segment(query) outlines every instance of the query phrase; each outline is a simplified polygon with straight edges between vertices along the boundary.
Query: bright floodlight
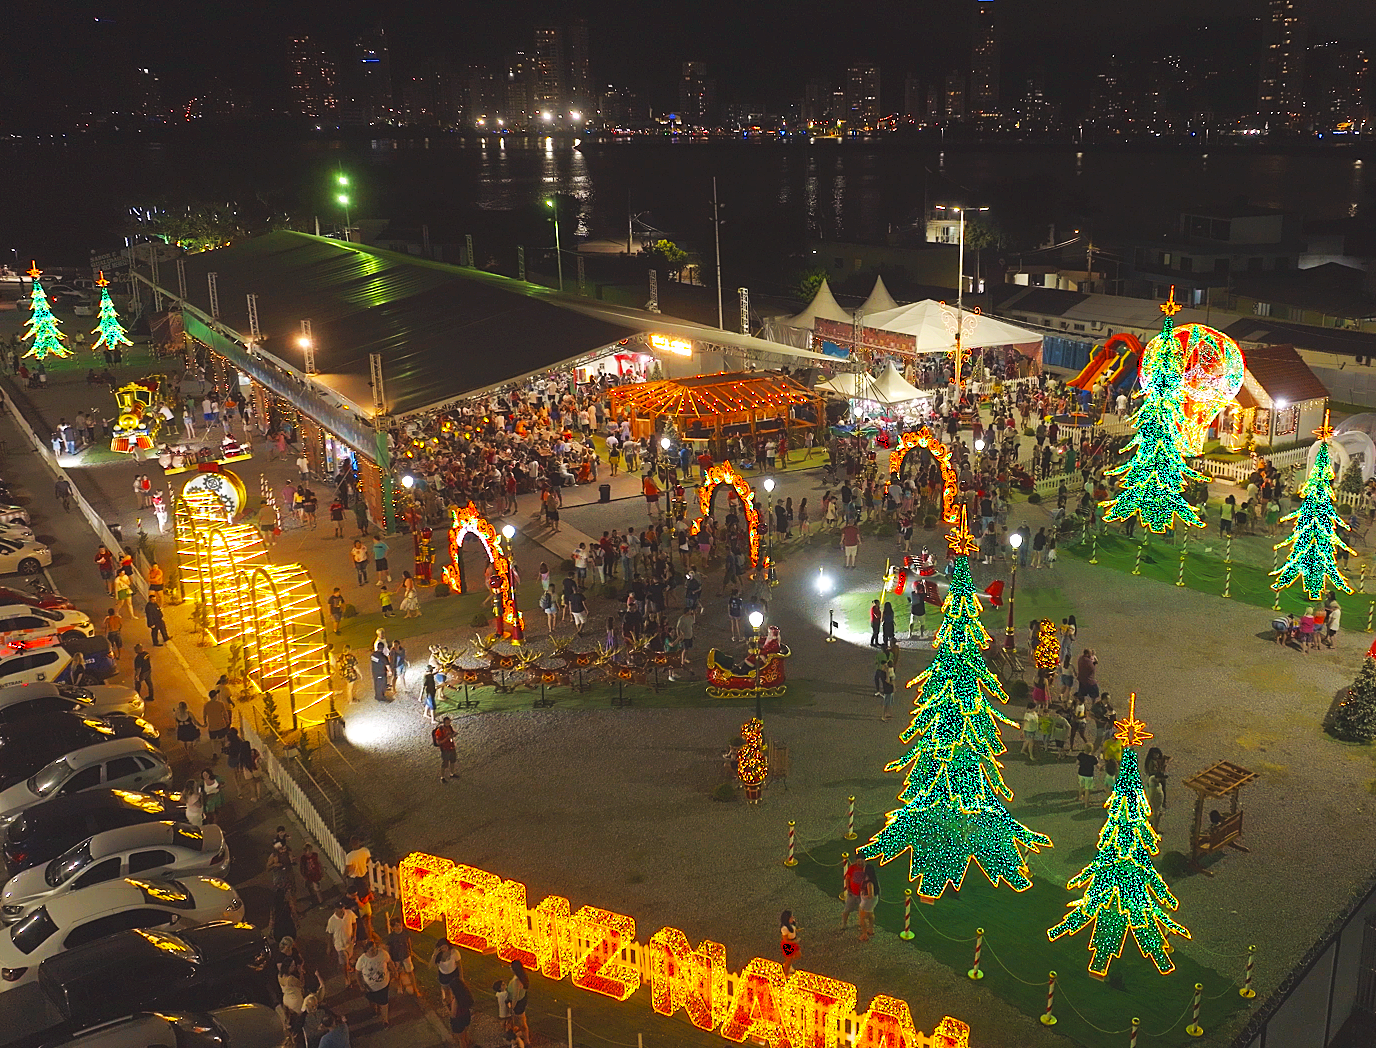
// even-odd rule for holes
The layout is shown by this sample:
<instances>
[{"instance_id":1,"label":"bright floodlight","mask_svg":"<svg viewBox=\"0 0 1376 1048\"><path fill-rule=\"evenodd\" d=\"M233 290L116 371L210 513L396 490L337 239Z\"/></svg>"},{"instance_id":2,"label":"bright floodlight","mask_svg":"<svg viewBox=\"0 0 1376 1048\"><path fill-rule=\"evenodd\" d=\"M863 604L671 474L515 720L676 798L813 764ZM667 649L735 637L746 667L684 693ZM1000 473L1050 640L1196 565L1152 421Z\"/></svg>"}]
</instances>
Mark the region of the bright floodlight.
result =
<instances>
[{"instance_id":1,"label":"bright floodlight","mask_svg":"<svg viewBox=\"0 0 1376 1048\"><path fill-rule=\"evenodd\" d=\"M758 630L762 624L764 616L760 611L752 611L749 616L749 621L752 629Z\"/></svg>"},{"instance_id":2,"label":"bright floodlight","mask_svg":"<svg viewBox=\"0 0 1376 1048\"><path fill-rule=\"evenodd\" d=\"M816 581L817 590L822 594L826 594L831 591L833 583L831 578L825 574L824 570L819 567L819 574Z\"/></svg>"},{"instance_id":3,"label":"bright floodlight","mask_svg":"<svg viewBox=\"0 0 1376 1048\"><path fill-rule=\"evenodd\" d=\"M344 194L339 194L337 197L337 201L342 205L346 206L350 203L348 195Z\"/></svg>"},{"instance_id":4,"label":"bright floodlight","mask_svg":"<svg viewBox=\"0 0 1376 1048\"><path fill-rule=\"evenodd\" d=\"M310 348L312 344L311 339L304 335L303 335L298 338L298 345L302 348Z\"/></svg>"},{"instance_id":5,"label":"bright floodlight","mask_svg":"<svg viewBox=\"0 0 1376 1048\"><path fill-rule=\"evenodd\" d=\"M546 199L544 202L547 207L553 208L555 205L553 199Z\"/></svg>"},{"instance_id":6,"label":"bright floodlight","mask_svg":"<svg viewBox=\"0 0 1376 1048\"><path fill-rule=\"evenodd\" d=\"M1284 409L1287 405L1287 401L1283 399L1278 399L1274 402L1277 409Z\"/></svg>"},{"instance_id":7,"label":"bright floodlight","mask_svg":"<svg viewBox=\"0 0 1376 1048\"><path fill-rule=\"evenodd\" d=\"M985 441L981 438L976 438L974 445L976 452L982 452L985 447Z\"/></svg>"},{"instance_id":8,"label":"bright floodlight","mask_svg":"<svg viewBox=\"0 0 1376 1048\"><path fill-rule=\"evenodd\" d=\"M572 111L570 115L572 119L576 122L581 120L581 113L577 111Z\"/></svg>"},{"instance_id":9,"label":"bright floodlight","mask_svg":"<svg viewBox=\"0 0 1376 1048\"><path fill-rule=\"evenodd\" d=\"M667 451L671 445L671 441L669 437L665 436L666 437L661 438L660 445L662 449Z\"/></svg>"},{"instance_id":10,"label":"bright floodlight","mask_svg":"<svg viewBox=\"0 0 1376 1048\"><path fill-rule=\"evenodd\" d=\"M543 112L542 115L542 119L547 122L552 121L553 117L550 112Z\"/></svg>"},{"instance_id":11,"label":"bright floodlight","mask_svg":"<svg viewBox=\"0 0 1376 1048\"><path fill-rule=\"evenodd\" d=\"M337 183L341 186L349 186L349 177L341 173L337 177Z\"/></svg>"},{"instance_id":12,"label":"bright floodlight","mask_svg":"<svg viewBox=\"0 0 1376 1048\"><path fill-rule=\"evenodd\" d=\"M1020 531L1014 531L1009 538L1009 542L1013 549L1018 549L1021 545L1024 537Z\"/></svg>"},{"instance_id":13,"label":"bright floodlight","mask_svg":"<svg viewBox=\"0 0 1376 1048\"><path fill-rule=\"evenodd\" d=\"M410 474L406 474L401 478L401 482L404 488L409 489L413 487L416 479Z\"/></svg>"},{"instance_id":14,"label":"bright floodlight","mask_svg":"<svg viewBox=\"0 0 1376 1048\"><path fill-rule=\"evenodd\" d=\"M776 483L772 477L768 477L763 482L766 492L772 493Z\"/></svg>"},{"instance_id":15,"label":"bright floodlight","mask_svg":"<svg viewBox=\"0 0 1376 1048\"><path fill-rule=\"evenodd\" d=\"M514 526L509 523L502 528L502 534L506 539L510 540L514 537L516 530Z\"/></svg>"}]
</instances>

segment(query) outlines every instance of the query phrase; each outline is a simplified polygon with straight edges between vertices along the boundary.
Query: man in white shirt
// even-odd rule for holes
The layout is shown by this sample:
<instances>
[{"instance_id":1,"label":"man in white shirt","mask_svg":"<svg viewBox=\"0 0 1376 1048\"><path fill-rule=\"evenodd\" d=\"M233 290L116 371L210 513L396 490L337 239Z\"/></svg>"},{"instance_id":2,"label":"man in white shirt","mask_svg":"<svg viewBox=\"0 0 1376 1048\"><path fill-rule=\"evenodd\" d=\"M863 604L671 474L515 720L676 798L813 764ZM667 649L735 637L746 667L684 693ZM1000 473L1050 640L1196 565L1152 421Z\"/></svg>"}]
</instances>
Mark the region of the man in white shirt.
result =
<instances>
[{"instance_id":1,"label":"man in white shirt","mask_svg":"<svg viewBox=\"0 0 1376 1048\"><path fill-rule=\"evenodd\" d=\"M341 900L336 906L326 925L326 932L330 935L334 949L347 983L353 982L353 969L351 965L351 957L354 941L357 916L345 906Z\"/></svg>"},{"instance_id":2,"label":"man in white shirt","mask_svg":"<svg viewBox=\"0 0 1376 1048\"><path fill-rule=\"evenodd\" d=\"M350 838L350 850L344 855L345 874L350 880L350 890L361 895L369 892L368 877L368 867L371 857L370 851L357 835Z\"/></svg>"},{"instance_id":3,"label":"man in white shirt","mask_svg":"<svg viewBox=\"0 0 1376 1048\"><path fill-rule=\"evenodd\" d=\"M1129 401L1126 393L1119 393L1116 399L1116 413L1120 418L1126 415Z\"/></svg>"},{"instance_id":4,"label":"man in white shirt","mask_svg":"<svg viewBox=\"0 0 1376 1048\"><path fill-rule=\"evenodd\" d=\"M357 958L354 966L359 975L364 995L375 1013L380 1017L384 1026L388 1025L388 1001L391 972L391 961L389 955L381 950L378 940L370 938L364 953Z\"/></svg>"}]
</instances>

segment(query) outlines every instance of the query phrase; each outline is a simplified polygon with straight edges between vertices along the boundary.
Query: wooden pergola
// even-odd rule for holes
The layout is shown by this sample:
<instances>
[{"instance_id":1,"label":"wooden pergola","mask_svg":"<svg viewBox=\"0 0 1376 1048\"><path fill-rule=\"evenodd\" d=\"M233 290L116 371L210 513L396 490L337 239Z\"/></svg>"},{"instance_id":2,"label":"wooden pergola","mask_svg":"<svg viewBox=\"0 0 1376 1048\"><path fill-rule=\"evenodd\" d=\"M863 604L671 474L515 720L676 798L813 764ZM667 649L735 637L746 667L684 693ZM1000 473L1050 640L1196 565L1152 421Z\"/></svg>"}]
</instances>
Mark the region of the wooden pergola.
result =
<instances>
[{"instance_id":1,"label":"wooden pergola","mask_svg":"<svg viewBox=\"0 0 1376 1048\"><path fill-rule=\"evenodd\" d=\"M757 436L778 436L792 431L800 434L819 426L825 419L825 399L788 375L777 372L726 372L615 388L611 395L614 416L630 416L633 434L638 438L654 436L659 418L672 418L680 435L690 440L710 440L714 456L725 457L725 441L746 438L753 444Z\"/></svg>"},{"instance_id":2,"label":"wooden pergola","mask_svg":"<svg viewBox=\"0 0 1376 1048\"><path fill-rule=\"evenodd\" d=\"M1256 773L1226 761L1220 761L1184 781L1183 785L1196 793L1196 801L1192 831L1190 866L1210 877L1213 873L1199 864L1201 858L1226 846L1244 852L1250 851L1239 842L1243 826L1243 812L1239 806L1239 791L1257 778ZM1206 798L1225 798L1230 798L1230 813L1204 827Z\"/></svg>"}]
</instances>

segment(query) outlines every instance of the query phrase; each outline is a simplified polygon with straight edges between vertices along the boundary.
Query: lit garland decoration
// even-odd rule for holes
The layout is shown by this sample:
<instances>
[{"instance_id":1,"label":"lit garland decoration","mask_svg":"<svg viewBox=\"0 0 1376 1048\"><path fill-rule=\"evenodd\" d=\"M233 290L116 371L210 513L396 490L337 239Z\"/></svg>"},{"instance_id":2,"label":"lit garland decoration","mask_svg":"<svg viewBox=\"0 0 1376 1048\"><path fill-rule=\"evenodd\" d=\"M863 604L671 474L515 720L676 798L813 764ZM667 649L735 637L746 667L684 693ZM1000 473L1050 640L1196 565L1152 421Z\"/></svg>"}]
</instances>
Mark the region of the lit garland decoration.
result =
<instances>
[{"instance_id":1,"label":"lit garland decoration","mask_svg":"<svg viewBox=\"0 0 1376 1048\"><path fill-rule=\"evenodd\" d=\"M737 755L737 776L745 788L748 801L757 803L762 788L768 777L768 759L765 744L763 740L763 723L757 718L753 718L741 727L742 744Z\"/></svg>"},{"instance_id":2,"label":"lit garland decoration","mask_svg":"<svg viewBox=\"0 0 1376 1048\"><path fill-rule=\"evenodd\" d=\"M566 898L552 895L528 909L525 884L436 856L413 852L402 860L398 871L401 917L408 928L419 933L431 922L444 921L447 939L465 949L494 954L502 961L521 960L525 967L557 982L567 976L574 985L624 1003L648 980L653 1011L669 1017L683 1009L694 1026L739 1043L749 1039L779 1048L907 1048L928 1043L934 1048L969 1048L969 1025L948 1015L939 1021L929 1039L916 1029L907 1002L887 995L875 995L866 1012L858 1014L856 985L801 969L785 975L778 961L755 957L735 976L728 970L725 946L705 940L694 951L682 930L665 926L638 947L634 918L586 905L574 912ZM645 971L628 959L643 951Z\"/></svg>"},{"instance_id":3,"label":"lit garland decoration","mask_svg":"<svg viewBox=\"0 0 1376 1048\"><path fill-rule=\"evenodd\" d=\"M1151 809L1141 782L1136 746L1153 737L1135 715L1135 693L1131 695L1129 718L1117 721L1115 737L1124 744L1116 787L1104 805L1110 813L1098 839L1097 853L1093 861L1066 884L1069 890L1085 889L1084 897L1072 903L1066 918L1046 932L1052 941L1066 934L1074 935L1093 922L1094 928L1088 945L1091 955L1088 971L1100 977L1106 974L1113 959L1120 957L1129 931L1143 956L1151 960L1162 975L1174 971L1167 932L1191 938L1190 931L1171 917L1167 911L1178 909L1178 902L1152 862L1159 849L1159 837L1150 824Z\"/></svg>"},{"instance_id":4,"label":"lit garland decoration","mask_svg":"<svg viewBox=\"0 0 1376 1048\"><path fill-rule=\"evenodd\" d=\"M697 492L701 514L691 525L690 534L695 536L699 533L712 509L712 497L719 486L726 485L735 491L743 507L749 534L751 565L766 571L770 565L768 555L761 563L759 516L752 487L746 479L736 472L728 460L707 469L704 480Z\"/></svg>"},{"instance_id":5,"label":"lit garland decoration","mask_svg":"<svg viewBox=\"0 0 1376 1048\"><path fill-rule=\"evenodd\" d=\"M1151 351L1159 342L1173 346L1173 316L1182 308L1173 300L1173 288L1170 300L1159 307L1165 316L1162 332L1150 345L1143 359L1141 376L1145 397L1132 421L1138 431L1127 448L1137 450L1130 461L1106 473L1124 477L1117 497L1100 503L1106 523L1129 519L1136 513L1145 528L1160 534L1173 527L1177 517L1188 526L1205 527L1196 510L1182 497L1186 482L1208 480L1186 464L1182 447L1186 427L1183 409L1182 362L1174 352Z\"/></svg>"},{"instance_id":6,"label":"lit garland decoration","mask_svg":"<svg viewBox=\"0 0 1376 1048\"><path fill-rule=\"evenodd\" d=\"M1037 640L1034 652L1034 661L1036 666L1041 669L1054 670L1059 664L1059 642L1056 624L1051 620L1043 619L1038 622Z\"/></svg>"},{"instance_id":7,"label":"lit garland decoration","mask_svg":"<svg viewBox=\"0 0 1376 1048\"><path fill-rule=\"evenodd\" d=\"M454 594L460 592L459 564L463 539L470 533L478 538L492 566L494 574L499 581L493 592L493 613L500 623L502 632L513 638L518 638L524 635L524 620L512 591L513 572L510 557L493 525L483 517L473 503L462 506L451 505L449 509L451 517L450 548L451 563L442 569L442 578Z\"/></svg>"},{"instance_id":8,"label":"lit garland decoration","mask_svg":"<svg viewBox=\"0 0 1376 1048\"><path fill-rule=\"evenodd\" d=\"M102 270L96 283L101 288L101 295L98 316L98 326L91 332L99 337L90 345L93 352L103 347L108 350L113 350L121 346L133 346L120 322L116 309L108 291L109 281L104 278Z\"/></svg>"},{"instance_id":9,"label":"lit garland decoration","mask_svg":"<svg viewBox=\"0 0 1376 1048\"><path fill-rule=\"evenodd\" d=\"M26 325L27 329L21 337L22 340L33 340L33 345L24 356L42 360L50 354L61 357L71 356L71 352L63 343L66 337L59 329L60 323L53 314L39 279L41 272L34 261L28 274L32 279L30 302L31 313Z\"/></svg>"},{"instance_id":10,"label":"lit garland decoration","mask_svg":"<svg viewBox=\"0 0 1376 1048\"><path fill-rule=\"evenodd\" d=\"M1291 551L1287 559L1274 574L1272 589L1279 591L1298 580L1311 601L1321 597L1328 583L1347 593L1353 592L1351 586L1336 565L1335 552L1340 548L1351 554L1355 552L1341 539L1340 530L1350 529L1335 507L1333 492L1333 474L1328 442L1333 433L1326 410L1323 424L1315 433L1320 440L1313 468L1300 490L1303 498L1298 510L1282 518L1282 523L1296 521L1291 536L1275 546L1276 551L1289 545Z\"/></svg>"},{"instance_id":11,"label":"lit garland decoration","mask_svg":"<svg viewBox=\"0 0 1376 1048\"><path fill-rule=\"evenodd\" d=\"M926 426L914 433L903 433L897 445L890 453L889 460L890 483L898 478L905 458L915 447L929 450L939 465L943 480L943 507L942 520L948 524L956 524L958 520L955 502L958 491L958 479L950 460L950 449L937 438Z\"/></svg>"},{"instance_id":12,"label":"lit garland decoration","mask_svg":"<svg viewBox=\"0 0 1376 1048\"><path fill-rule=\"evenodd\" d=\"M947 539L956 560L941 625L932 643L938 653L927 670L907 685L919 687L912 722L899 738L911 746L901 758L886 765L885 771L907 772L906 786L898 796L905 806L887 814L885 826L859 852L886 863L909 851L911 881L917 882L919 895L927 900L939 898L949 883L959 890L972 859L996 888L1003 879L1018 892L1031 886L1025 851L1053 846L1050 838L1018 823L1003 805L1013 794L1003 778L997 756L1005 751L997 722L1017 725L990 703L990 697L1007 704L1008 696L981 654L991 639L980 621L981 608L970 573L969 554L978 548L962 510L958 526Z\"/></svg>"}]
</instances>

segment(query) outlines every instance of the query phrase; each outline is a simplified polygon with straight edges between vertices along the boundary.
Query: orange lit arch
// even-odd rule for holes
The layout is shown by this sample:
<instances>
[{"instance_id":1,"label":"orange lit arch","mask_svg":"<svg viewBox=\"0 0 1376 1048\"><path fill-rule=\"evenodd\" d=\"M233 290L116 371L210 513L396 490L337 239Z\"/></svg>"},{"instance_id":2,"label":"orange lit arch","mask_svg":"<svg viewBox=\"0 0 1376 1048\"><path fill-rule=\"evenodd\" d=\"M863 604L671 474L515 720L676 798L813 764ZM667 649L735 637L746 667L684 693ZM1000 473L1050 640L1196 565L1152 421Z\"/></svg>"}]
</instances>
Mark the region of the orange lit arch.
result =
<instances>
[{"instance_id":1,"label":"orange lit arch","mask_svg":"<svg viewBox=\"0 0 1376 1048\"><path fill-rule=\"evenodd\" d=\"M746 479L736 472L728 460L707 469L704 480L697 491L701 514L691 525L691 534L698 535L706 517L711 513L712 497L719 486L726 485L733 489L739 498L744 510L749 534L751 566L766 569L769 565L767 556L761 562L759 516L752 487Z\"/></svg>"},{"instance_id":2,"label":"orange lit arch","mask_svg":"<svg viewBox=\"0 0 1376 1048\"><path fill-rule=\"evenodd\" d=\"M471 534L477 537L484 549L500 582L494 594L495 599L494 608L500 624L499 631L517 640L523 636L524 628L523 617L517 607L511 584L513 577L510 559L494 526L482 516L471 500L466 506L449 506L451 517L450 545L451 563L443 568L442 579L455 594L461 591L459 572L462 542L466 536Z\"/></svg>"},{"instance_id":3,"label":"orange lit arch","mask_svg":"<svg viewBox=\"0 0 1376 1048\"><path fill-rule=\"evenodd\" d=\"M958 511L956 505L958 486L957 476L952 466L950 449L937 438L926 426L916 432L904 433L895 449L890 454L890 478L899 477L905 457L914 449L921 448L930 451L940 465L943 481L943 521L954 526L958 521Z\"/></svg>"}]
</instances>

